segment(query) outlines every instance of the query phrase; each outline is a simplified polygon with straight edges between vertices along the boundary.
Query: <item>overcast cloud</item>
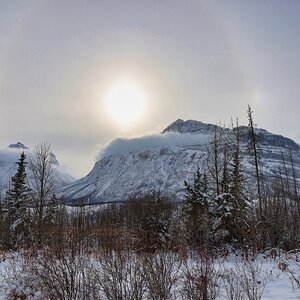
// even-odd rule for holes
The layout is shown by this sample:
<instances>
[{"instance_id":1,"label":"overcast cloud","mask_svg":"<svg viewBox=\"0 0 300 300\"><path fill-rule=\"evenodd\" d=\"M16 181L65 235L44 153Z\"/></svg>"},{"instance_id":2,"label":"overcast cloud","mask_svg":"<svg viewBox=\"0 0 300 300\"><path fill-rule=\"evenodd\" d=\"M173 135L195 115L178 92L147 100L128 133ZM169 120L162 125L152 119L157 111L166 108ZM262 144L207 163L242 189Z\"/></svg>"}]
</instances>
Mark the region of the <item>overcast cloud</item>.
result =
<instances>
[{"instance_id":1,"label":"overcast cloud","mask_svg":"<svg viewBox=\"0 0 300 300\"><path fill-rule=\"evenodd\" d=\"M113 140L106 145L105 144L96 158L96 160L109 156L117 154L123 154L145 149L150 148L160 148L166 146L179 146L200 144L202 145L206 144L210 137L209 135L201 134L184 134L172 132L163 134L152 135L148 135L141 137L129 139L122 138L118 138Z\"/></svg>"}]
</instances>

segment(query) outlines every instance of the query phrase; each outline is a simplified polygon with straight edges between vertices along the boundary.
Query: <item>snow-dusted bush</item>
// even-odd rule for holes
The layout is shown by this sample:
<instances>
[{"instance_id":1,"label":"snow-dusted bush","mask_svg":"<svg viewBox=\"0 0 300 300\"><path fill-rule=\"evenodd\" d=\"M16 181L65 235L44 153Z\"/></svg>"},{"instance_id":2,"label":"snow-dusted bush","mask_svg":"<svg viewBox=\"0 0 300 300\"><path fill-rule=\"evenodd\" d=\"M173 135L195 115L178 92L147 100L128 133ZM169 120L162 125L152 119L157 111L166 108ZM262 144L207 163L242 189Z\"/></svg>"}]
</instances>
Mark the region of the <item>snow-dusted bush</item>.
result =
<instances>
[{"instance_id":1,"label":"snow-dusted bush","mask_svg":"<svg viewBox=\"0 0 300 300\"><path fill-rule=\"evenodd\" d=\"M18 299L23 300L39 300L43 299L43 295L40 288L39 282L36 276L30 272L30 269L32 261L30 257L26 257L23 253L16 253L7 256L7 264L4 269L3 280L2 284L4 288L5 299L10 300L14 300Z\"/></svg>"},{"instance_id":2,"label":"snow-dusted bush","mask_svg":"<svg viewBox=\"0 0 300 300\"><path fill-rule=\"evenodd\" d=\"M268 281L270 274L262 270L262 264L255 260L251 261L243 260L243 261L235 263L233 267L229 268L225 268L222 273L223 285L225 290L226 298L230 300L260 300L264 292L265 287Z\"/></svg>"},{"instance_id":3,"label":"snow-dusted bush","mask_svg":"<svg viewBox=\"0 0 300 300\"><path fill-rule=\"evenodd\" d=\"M93 274L94 267L90 258L90 257L84 254L80 254L64 251L60 254L47 250L39 253L32 262L29 272L36 277L45 296L50 299L65 300L80 300L99 299L99 288L95 281L95 277L89 274Z\"/></svg>"},{"instance_id":4,"label":"snow-dusted bush","mask_svg":"<svg viewBox=\"0 0 300 300\"><path fill-rule=\"evenodd\" d=\"M183 299L190 300L213 300L218 298L220 287L218 274L215 269L213 260L207 253L203 253L196 257L192 260L188 260L184 265L183 269L184 274L183 279L181 290L181 295Z\"/></svg>"},{"instance_id":5,"label":"snow-dusted bush","mask_svg":"<svg viewBox=\"0 0 300 300\"><path fill-rule=\"evenodd\" d=\"M145 253L143 256L143 275L145 282L147 290L147 295L148 299L175 299L174 290L177 285L182 274L182 259L178 253L174 253L170 251L161 250L154 253Z\"/></svg>"},{"instance_id":6,"label":"snow-dusted bush","mask_svg":"<svg viewBox=\"0 0 300 300\"><path fill-rule=\"evenodd\" d=\"M97 269L94 269L95 273L95 276L100 287L101 293L104 299L112 300L119 299L127 299L142 300L146 290L144 282L142 262L139 257L139 256L132 252L128 251L114 251L107 253L103 253L97 264Z\"/></svg>"},{"instance_id":7,"label":"snow-dusted bush","mask_svg":"<svg viewBox=\"0 0 300 300\"><path fill-rule=\"evenodd\" d=\"M90 257L86 255L73 255L72 252L63 252L59 255L47 249L36 253L17 253L15 258L9 258L9 264L7 267L4 284L5 288L4 292L8 300L16 300L14 299L27 300L53 299L62 300L95 300L100 299L99 294L99 286L97 286L94 275L94 264Z\"/></svg>"}]
</instances>

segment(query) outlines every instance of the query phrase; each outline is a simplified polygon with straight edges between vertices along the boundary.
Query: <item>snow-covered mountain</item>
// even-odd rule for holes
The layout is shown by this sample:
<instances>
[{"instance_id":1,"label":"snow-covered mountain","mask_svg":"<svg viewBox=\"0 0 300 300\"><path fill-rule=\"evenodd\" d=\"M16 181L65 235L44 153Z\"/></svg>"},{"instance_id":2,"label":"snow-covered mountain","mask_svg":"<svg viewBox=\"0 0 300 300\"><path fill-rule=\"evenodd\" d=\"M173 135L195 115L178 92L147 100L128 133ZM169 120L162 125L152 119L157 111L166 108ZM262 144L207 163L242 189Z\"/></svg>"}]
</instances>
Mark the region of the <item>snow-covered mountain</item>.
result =
<instances>
[{"instance_id":1,"label":"snow-covered mountain","mask_svg":"<svg viewBox=\"0 0 300 300\"><path fill-rule=\"evenodd\" d=\"M184 193L184 180L192 180L197 167L205 168L206 164L207 145L216 129L217 125L207 124L192 120L184 121L179 119L167 127L161 134L132 139L118 139L111 142L102 152L94 167L88 175L58 190L58 194L74 204L81 202L90 203L98 203L122 201L135 194L143 194L155 190L171 193L175 197ZM282 155L285 159L287 170L291 176L289 148L291 150L296 169L296 173L300 175L300 146L292 140L282 136L271 133L263 129L256 129L260 144L261 164L264 174L269 178L278 175L279 168L283 168ZM244 154L244 164L247 169L254 169L253 164L246 148L247 143L246 126L240 129L245 132L242 141L242 147ZM224 129L230 134L232 129Z\"/></svg>"},{"instance_id":2,"label":"snow-covered mountain","mask_svg":"<svg viewBox=\"0 0 300 300\"><path fill-rule=\"evenodd\" d=\"M3 149L0 149L0 194L2 198L5 194L6 190L8 189L11 178L16 172L17 168L16 162L19 160L21 151L24 151L28 158L31 152L31 150L22 143L18 142L15 144L11 144L7 147ZM57 170L57 174L55 184L56 188L60 188L74 181L74 178L62 170L54 154L51 153L55 166ZM30 171L28 166L26 171L30 180Z\"/></svg>"}]
</instances>

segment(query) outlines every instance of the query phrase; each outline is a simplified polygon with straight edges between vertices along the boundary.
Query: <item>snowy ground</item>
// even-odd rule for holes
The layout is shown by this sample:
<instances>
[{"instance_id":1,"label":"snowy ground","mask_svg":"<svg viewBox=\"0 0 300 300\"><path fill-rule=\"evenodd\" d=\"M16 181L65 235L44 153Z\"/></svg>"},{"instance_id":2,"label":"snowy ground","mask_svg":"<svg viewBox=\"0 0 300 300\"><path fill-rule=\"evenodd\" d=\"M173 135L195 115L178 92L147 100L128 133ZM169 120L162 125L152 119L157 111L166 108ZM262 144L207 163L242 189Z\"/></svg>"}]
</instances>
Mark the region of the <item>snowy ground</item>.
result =
<instances>
[{"instance_id":1,"label":"snowy ground","mask_svg":"<svg viewBox=\"0 0 300 300\"><path fill-rule=\"evenodd\" d=\"M261 299L270 300L278 299L279 300L300 299L300 286L295 282L300 279L300 262L297 261L297 257L284 255L278 258L267 258L260 254L251 265L251 266L256 268L255 280L259 281L263 291ZM21 260L19 253L12 253L8 255L0 255L0 300L4 300L14 299L8 297L7 294L14 289L22 289L22 283L16 274L16 264L11 262ZM224 274L224 272L232 270L242 277L241 270L247 268L241 257L232 255L224 259L225 258L219 258L215 264L215 269L218 270L219 274ZM220 279L220 295L217 299L227 299L224 284ZM34 295L27 298L31 300L41 300L41 291L34 291L30 291ZM235 290L241 287L235 286Z\"/></svg>"},{"instance_id":2,"label":"snowy ground","mask_svg":"<svg viewBox=\"0 0 300 300\"><path fill-rule=\"evenodd\" d=\"M287 299L300 299L300 294L299 290L292 280L291 275L278 269L277 263L273 263L269 262L264 264L263 267L266 271L272 273L271 277L267 283L263 294L262 299L276 299L280 300ZM294 268L298 270L298 278L300 273L298 267ZM293 262L289 262L292 264L293 266Z\"/></svg>"},{"instance_id":3,"label":"snowy ground","mask_svg":"<svg viewBox=\"0 0 300 300\"><path fill-rule=\"evenodd\" d=\"M263 256L259 256L254 263L258 270L259 270L258 279L262 281L262 285L264 280L266 281L265 287L263 289L262 299L267 300L273 300L277 299L279 300L300 299L300 287L298 286L293 278L294 275L297 280L300 278L300 262L296 261L295 257L289 256L290 257L272 258L264 258ZM238 266L240 259L231 257L220 264L226 269L236 269L236 264ZM220 299L226 299L224 288L223 286ZM243 263L241 263L240 267L243 267ZM280 270L285 268L286 266L286 270Z\"/></svg>"}]
</instances>

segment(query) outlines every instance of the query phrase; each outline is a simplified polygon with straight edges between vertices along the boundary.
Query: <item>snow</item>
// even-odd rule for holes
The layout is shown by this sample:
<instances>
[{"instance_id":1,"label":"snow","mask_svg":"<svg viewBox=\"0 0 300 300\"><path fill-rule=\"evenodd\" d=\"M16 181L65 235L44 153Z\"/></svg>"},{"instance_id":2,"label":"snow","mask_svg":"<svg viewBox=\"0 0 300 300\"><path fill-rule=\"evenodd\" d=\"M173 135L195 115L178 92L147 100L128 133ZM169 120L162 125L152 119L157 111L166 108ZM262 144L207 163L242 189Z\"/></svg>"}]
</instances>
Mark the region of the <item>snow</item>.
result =
<instances>
[{"instance_id":1,"label":"snow","mask_svg":"<svg viewBox=\"0 0 300 300\"><path fill-rule=\"evenodd\" d=\"M287 264L288 269L292 271L297 279L300 278L300 263L296 261L293 256L277 258L274 259L270 257L265 258L263 255L259 255L253 262L249 262L257 267L258 272L256 277L259 281L258 286L265 280L267 285L259 287L263 290L261 299L266 300L283 300L300 299L300 289L293 282L292 277L288 271L284 271L279 268L281 262ZM34 279L30 279L30 286L26 286L22 269L17 265L24 259L21 252L2 254L0 262L0 300L9 300L8 294L14 290L18 291L23 293L29 295L27 299L34 300L38 300L42 299L42 293L39 289L35 290ZM214 267L220 274L224 274L225 271L236 270L238 265L244 269L245 265L242 258L233 254L226 258L220 258L215 261ZM220 294L218 298L219 300L226 299L226 294L224 284L220 282ZM95 267L99 267L97 260L91 259ZM193 259L189 262L193 265ZM176 289L180 288L179 284ZM239 288L237 285L235 288Z\"/></svg>"},{"instance_id":2,"label":"snow","mask_svg":"<svg viewBox=\"0 0 300 300\"><path fill-rule=\"evenodd\" d=\"M126 200L130 195L147 193L154 190L159 190L166 193L179 193L185 191L184 180L188 180L192 179L197 166L203 156L205 145L191 146L177 146L147 149L138 151L128 154L118 154L106 157L97 162L91 172L85 177L57 191L58 196L64 196L65 199L91 199L92 203L110 202Z\"/></svg>"},{"instance_id":3,"label":"snow","mask_svg":"<svg viewBox=\"0 0 300 300\"><path fill-rule=\"evenodd\" d=\"M277 259L267 258L263 258L262 256L258 256L254 262L260 270L260 275L257 277L265 277L267 281L264 290L263 288L262 300L274 300L276 299L281 300L300 299L300 289L295 286L292 281L292 277L287 271L283 271L279 269L278 264L282 262L287 263L288 267L294 271L295 271L296 277L300 278L300 274L299 263L295 262L294 258L285 259L275 258ZM240 258L237 259L232 257L227 261L225 261L223 267L226 269L234 269L236 264L242 263L241 262ZM225 297L224 288L221 294L221 299L226 299Z\"/></svg>"}]
</instances>

